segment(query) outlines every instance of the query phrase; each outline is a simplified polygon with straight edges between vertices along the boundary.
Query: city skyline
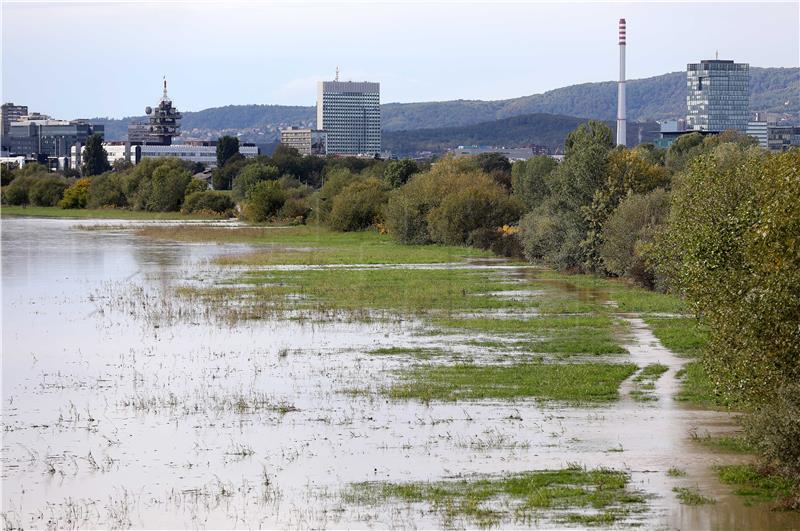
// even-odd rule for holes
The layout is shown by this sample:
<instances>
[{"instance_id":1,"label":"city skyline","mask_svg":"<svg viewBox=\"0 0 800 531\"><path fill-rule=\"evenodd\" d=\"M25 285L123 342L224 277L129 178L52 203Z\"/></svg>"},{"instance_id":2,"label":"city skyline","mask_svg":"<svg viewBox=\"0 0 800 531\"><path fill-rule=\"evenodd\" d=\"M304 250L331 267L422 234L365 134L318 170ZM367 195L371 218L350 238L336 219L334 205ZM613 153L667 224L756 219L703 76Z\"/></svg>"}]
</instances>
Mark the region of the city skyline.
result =
<instances>
[{"instance_id":1,"label":"city skyline","mask_svg":"<svg viewBox=\"0 0 800 531\"><path fill-rule=\"evenodd\" d=\"M308 4L234 2L231 8L204 2L170 2L166 6L135 2L3 3L3 100L28 105L30 109L63 118L139 116L143 101L150 101L154 86L165 74L170 82L170 92L184 112L240 103L314 106L316 82L333 79L338 65L343 80L373 80L382 83L382 103L466 99L495 100L534 94L574 84L616 80L617 70L615 21L625 16L631 24L627 67L629 80L685 70L686 64L715 57L747 62L755 67L798 67L797 46L786 46L786 42L798 43L797 3L741 3L724 5L724 16L709 25L721 4L633 4L588 2L564 5L529 3L484 4L440 2L432 6L325 2ZM31 69L32 57L44 57L72 32L91 31L113 27L115 39L77 39L68 62L80 69L81 76L53 75L53 68ZM172 32L170 48L154 45L142 37L143 32L158 31L159 17L166 32ZM32 39L26 20L37 19L36 39ZM697 35L692 40L678 37L687 34ZM83 23L90 16L94 24Z\"/></svg>"}]
</instances>

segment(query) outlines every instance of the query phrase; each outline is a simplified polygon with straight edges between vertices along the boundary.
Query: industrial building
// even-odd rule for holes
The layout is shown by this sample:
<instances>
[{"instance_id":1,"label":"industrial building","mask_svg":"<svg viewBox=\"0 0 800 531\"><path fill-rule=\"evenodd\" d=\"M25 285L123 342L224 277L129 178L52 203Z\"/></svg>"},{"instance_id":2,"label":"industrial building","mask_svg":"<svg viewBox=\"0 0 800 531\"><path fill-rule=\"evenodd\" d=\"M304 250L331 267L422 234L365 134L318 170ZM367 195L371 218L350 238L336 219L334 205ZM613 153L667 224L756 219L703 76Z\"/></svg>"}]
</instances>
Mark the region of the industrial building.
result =
<instances>
[{"instance_id":1,"label":"industrial building","mask_svg":"<svg viewBox=\"0 0 800 531\"><path fill-rule=\"evenodd\" d=\"M381 153L381 129L380 84L372 82L346 82L338 81L338 72L335 81L318 82L317 113L317 130L327 132L327 154L362 156L375 156Z\"/></svg>"},{"instance_id":2,"label":"industrial building","mask_svg":"<svg viewBox=\"0 0 800 531\"><path fill-rule=\"evenodd\" d=\"M687 65L687 108L686 127L687 131L698 131L719 132L730 129L746 132L749 116L749 65L745 63L736 63L731 60L713 59Z\"/></svg>"},{"instance_id":3,"label":"industrial building","mask_svg":"<svg viewBox=\"0 0 800 531\"><path fill-rule=\"evenodd\" d=\"M293 126L286 129L281 129L280 134L280 143L284 145L298 150L301 155L312 155L323 156L327 154L327 132L308 128L302 128Z\"/></svg>"}]
</instances>

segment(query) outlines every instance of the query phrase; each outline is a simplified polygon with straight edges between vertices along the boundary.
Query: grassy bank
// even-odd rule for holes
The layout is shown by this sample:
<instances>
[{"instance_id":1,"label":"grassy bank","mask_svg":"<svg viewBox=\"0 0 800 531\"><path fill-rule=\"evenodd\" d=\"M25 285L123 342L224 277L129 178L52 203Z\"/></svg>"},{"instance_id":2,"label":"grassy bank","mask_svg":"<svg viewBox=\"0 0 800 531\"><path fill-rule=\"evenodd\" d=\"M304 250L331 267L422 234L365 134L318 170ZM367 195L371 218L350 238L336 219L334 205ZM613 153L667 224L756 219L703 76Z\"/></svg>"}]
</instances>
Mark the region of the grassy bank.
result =
<instances>
[{"instance_id":1,"label":"grassy bank","mask_svg":"<svg viewBox=\"0 0 800 531\"><path fill-rule=\"evenodd\" d=\"M557 523L578 526L598 525L608 526L625 519L630 513L645 509L646 496L630 488L628 473L609 469L585 470L575 465L566 469L533 471L503 476L482 476L432 482L414 482L402 483L372 482L353 484L345 494L344 501L350 504L375 506L398 502L421 507L423 511L431 511L439 515L443 527L490 527L506 522L514 522L529 525L543 516Z\"/></svg>"},{"instance_id":2,"label":"grassy bank","mask_svg":"<svg viewBox=\"0 0 800 531\"><path fill-rule=\"evenodd\" d=\"M4 205L0 210L0 215L4 217L14 217L21 216L55 218L102 219L141 220L187 220L220 219L212 217L193 214L185 215L178 212L152 212L122 209L63 209L58 207L16 206Z\"/></svg>"}]
</instances>

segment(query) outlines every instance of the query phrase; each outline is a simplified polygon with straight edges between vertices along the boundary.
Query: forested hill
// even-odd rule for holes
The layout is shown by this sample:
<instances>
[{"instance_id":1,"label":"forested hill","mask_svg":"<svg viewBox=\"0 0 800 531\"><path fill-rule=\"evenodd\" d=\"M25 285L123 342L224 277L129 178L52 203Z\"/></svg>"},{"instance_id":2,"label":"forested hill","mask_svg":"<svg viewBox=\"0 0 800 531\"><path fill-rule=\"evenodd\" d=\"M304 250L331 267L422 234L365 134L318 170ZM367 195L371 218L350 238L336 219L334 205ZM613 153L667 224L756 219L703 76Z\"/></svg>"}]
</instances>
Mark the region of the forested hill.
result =
<instances>
[{"instance_id":1,"label":"forested hill","mask_svg":"<svg viewBox=\"0 0 800 531\"><path fill-rule=\"evenodd\" d=\"M408 155L424 151L441 152L459 145L481 145L514 147L535 145L547 147L551 149L561 149L567 134L588 119L540 113L535 113L474 124L450 127L395 131L384 131L382 140L383 148L397 155ZM651 140L658 128L655 122L638 123L629 121L628 130L628 144L632 145ZM616 126L615 122L607 121L613 131Z\"/></svg>"},{"instance_id":2,"label":"forested hill","mask_svg":"<svg viewBox=\"0 0 800 531\"><path fill-rule=\"evenodd\" d=\"M382 105L382 120L384 131L427 129L460 126L537 113L590 117L603 120L614 120L616 111L616 82L609 81L569 86L534 95L495 101L465 100L413 103L390 103ZM277 136L278 129L290 125L315 125L315 110L313 106L235 105L184 113L183 130L192 136L228 130L244 131L244 139L270 141ZM628 117L632 122L682 116L685 112L685 72L675 72L659 76L629 81L627 87ZM751 70L751 110L798 113L800 109L800 68L753 68ZM125 137L127 124L132 118L119 120L98 119L98 123L106 123L108 139L121 139Z\"/></svg>"}]
</instances>

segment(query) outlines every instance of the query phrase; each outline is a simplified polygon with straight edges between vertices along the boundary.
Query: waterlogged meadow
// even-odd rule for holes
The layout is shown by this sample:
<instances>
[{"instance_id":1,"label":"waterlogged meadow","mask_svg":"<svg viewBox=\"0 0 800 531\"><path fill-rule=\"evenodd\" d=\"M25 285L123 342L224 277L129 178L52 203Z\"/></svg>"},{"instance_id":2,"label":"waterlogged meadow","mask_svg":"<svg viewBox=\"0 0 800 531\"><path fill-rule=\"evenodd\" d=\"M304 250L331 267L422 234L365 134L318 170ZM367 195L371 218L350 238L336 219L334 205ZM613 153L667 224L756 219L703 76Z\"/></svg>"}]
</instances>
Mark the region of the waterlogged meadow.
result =
<instances>
[{"instance_id":1,"label":"waterlogged meadow","mask_svg":"<svg viewBox=\"0 0 800 531\"><path fill-rule=\"evenodd\" d=\"M705 340L679 300L592 277L561 275L466 248L402 246L374 232L339 234L311 227L246 227L231 223L104 222L10 218L3 221L3 437L2 518L6 528L468 527L570 527L791 528L799 526L796 514L771 510L771 500L786 487L752 473L749 453L739 445L735 419L717 401L694 358Z\"/></svg>"}]
</instances>

